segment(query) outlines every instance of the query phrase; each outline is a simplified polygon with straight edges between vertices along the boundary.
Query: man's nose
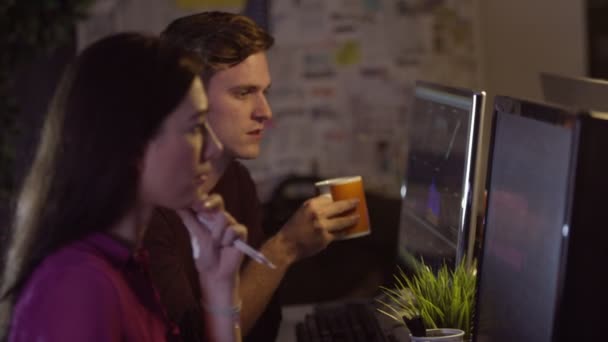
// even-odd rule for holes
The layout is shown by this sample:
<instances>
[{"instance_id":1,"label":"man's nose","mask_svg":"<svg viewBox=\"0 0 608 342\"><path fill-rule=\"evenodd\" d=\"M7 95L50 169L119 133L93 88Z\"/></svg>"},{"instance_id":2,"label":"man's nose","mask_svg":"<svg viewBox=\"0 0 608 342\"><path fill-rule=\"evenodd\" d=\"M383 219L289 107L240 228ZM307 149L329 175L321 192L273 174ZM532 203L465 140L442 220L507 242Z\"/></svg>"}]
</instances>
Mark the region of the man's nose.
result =
<instances>
[{"instance_id":1,"label":"man's nose","mask_svg":"<svg viewBox=\"0 0 608 342\"><path fill-rule=\"evenodd\" d=\"M261 94L258 100L257 105L253 114L255 119L259 121L264 121L268 120L272 118L272 111L270 105L266 96Z\"/></svg>"}]
</instances>

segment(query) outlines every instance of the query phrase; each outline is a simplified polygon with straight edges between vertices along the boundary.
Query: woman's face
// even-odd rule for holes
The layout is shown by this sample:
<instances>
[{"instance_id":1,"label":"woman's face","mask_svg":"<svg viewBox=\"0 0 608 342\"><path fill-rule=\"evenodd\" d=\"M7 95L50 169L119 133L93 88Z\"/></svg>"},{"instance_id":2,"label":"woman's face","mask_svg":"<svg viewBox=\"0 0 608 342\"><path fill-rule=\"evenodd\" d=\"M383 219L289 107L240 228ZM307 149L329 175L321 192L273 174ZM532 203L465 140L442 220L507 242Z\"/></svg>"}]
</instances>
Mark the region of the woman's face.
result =
<instances>
[{"instance_id":1,"label":"woman's face","mask_svg":"<svg viewBox=\"0 0 608 342\"><path fill-rule=\"evenodd\" d=\"M208 128L205 121L208 105L207 98L200 80L197 76L193 81L189 91L184 98L169 116L164 121L158 134L149 143L144 156L141 178L140 196L144 204L176 209L190 206L211 169L209 160L219 157L222 148Z\"/></svg>"}]
</instances>

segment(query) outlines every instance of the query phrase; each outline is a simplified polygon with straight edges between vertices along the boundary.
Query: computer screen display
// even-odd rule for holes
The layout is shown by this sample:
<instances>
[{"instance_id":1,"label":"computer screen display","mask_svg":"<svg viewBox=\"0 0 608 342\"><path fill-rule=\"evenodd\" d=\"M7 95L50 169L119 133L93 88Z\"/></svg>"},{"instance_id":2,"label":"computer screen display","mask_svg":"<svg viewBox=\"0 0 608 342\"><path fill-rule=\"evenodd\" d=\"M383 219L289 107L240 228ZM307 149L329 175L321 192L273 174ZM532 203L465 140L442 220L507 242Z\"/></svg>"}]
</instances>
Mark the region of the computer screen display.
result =
<instances>
[{"instance_id":1,"label":"computer screen display","mask_svg":"<svg viewBox=\"0 0 608 342\"><path fill-rule=\"evenodd\" d=\"M462 258L467 247L471 209L472 186L474 177L474 169L477 146L478 122L483 106L484 93L445 87L419 81L415 87L414 98L409 123L409 139L407 164L402 191L402 202L399 237L399 255L402 262L407 262L407 258L423 259L425 263L434 267L439 267L445 262L452 266Z\"/></svg>"},{"instance_id":2,"label":"computer screen display","mask_svg":"<svg viewBox=\"0 0 608 342\"><path fill-rule=\"evenodd\" d=\"M599 111L608 112L608 81L604 80L582 77L572 77L543 72L540 75L541 86L544 98L544 100L556 104L574 108L587 109Z\"/></svg>"},{"instance_id":3,"label":"computer screen display","mask_svg":"<svg viewBox=\"0 0 608 342\"><path fill-rule=\"evenodd\" d=\"M569 178L575 128L574 120L563 120L566 115L559 109L499 97L495 101L493 136L490 148L488 183L488 199L479 272L478 294L474 332L476 342L551 341L554 316L558 291L563 234L567 234L568 196Z\"/></svg>"}]
</instances>

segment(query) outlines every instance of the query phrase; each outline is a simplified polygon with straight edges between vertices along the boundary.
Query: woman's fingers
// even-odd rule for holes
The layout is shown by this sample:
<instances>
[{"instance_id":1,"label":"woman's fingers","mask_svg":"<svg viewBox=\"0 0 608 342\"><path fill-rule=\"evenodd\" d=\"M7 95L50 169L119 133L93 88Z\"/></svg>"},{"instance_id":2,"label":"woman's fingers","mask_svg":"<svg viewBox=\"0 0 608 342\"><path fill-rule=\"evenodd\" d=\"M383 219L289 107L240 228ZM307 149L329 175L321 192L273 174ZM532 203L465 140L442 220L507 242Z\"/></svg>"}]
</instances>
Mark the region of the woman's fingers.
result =
<instances>
[{"instance_id":1,"label":"woman's fingers","mask_svg":"<svg viewBox=\"0 0 608 342\"><path fill-rule=\"evenodd\" d=\"M184 209L180 210L176 210L178 215L188 230L191 236L198 236L201 234L207 235L210 233L206 229L202 229L202 223L198 220L197 215L195 212L189 209Z\"/></svg>"},{"instance_id":2,"label":"woman's fingers","mask_svg":"<svg viewBox=\"0 0 608 342\"><path fill-rule=\"evenodd\" d=\"M223 211L224 209L224 204L223 199L220 195L216 194L209 194L205 199L201 200L198 204L198 208L194 208L199 210L196 211Z\"/></svg>"},{"instance_id":3,"label":"woman's fingers","mask_svg":"<svg viewBox=\"0 0 608 342\"><path fill-rule=\"evenodd\" d=\"M211 232L212 238L216 241L221 240L222 235L225 227L232 223L230 220L231 216L227 215L227 213L223 211L215 211L211 212L200 212L196 214L199 221Z\"/></svg>"},{"instance_id":4,"label":"woman's fingers","mask_svg":"<svg viewBox=\"0 0 608 342\"><path fill-rule=\"evenodd\" d=\"M224 214L226 219L226 222L231 225L237 225L239 224L235 218L228 212L227 211L223 211Z\"/></svg>"},{"instance_id":5,"label":"woman's fingers","mask_svg":"<svg viewBox=\"0 0 608 342\"><path fill-rule=\"evenodd\" d=\"M189 209L182 210L177 210L178 215L188 230L191 242L193 257L196 260L198 260L201 254L201 244L203 240L208 240L209 238L210 232L207 231L198 220L195 213Z\"/></svg>"},{"instance_id":6,"label":"woman's fingers","mask_svg":"<svg viewBox=\"0 0 608 342\"><path fill-rule=\"evenodd\" d=\"M221 242L221 246L227 247L232 245L236 239L240 239L246 242L247 232L247 228L243 225L239 224L235 224L226 228L223 236Z\"/></svg>"},{"instance_id":7,"label":"woman's fingers","mask_svg":"<svg viewBox=\"0 0 608 342\"><path fill-rule=\"evenodd\" d=\"M247 228L236 221L229 213L225 211L223 200L219 195L215 194L203 197L189 209L178 210L177 213L190 233L195 259L198 259L197 255L215 250L216 253L223 248L233 246L235 240L240 239L246 242L247 234Z\"/></svg>"},{"instance_id":8,"label":"woman's fingers","mask_svg":"<svg viewBox=\"0 0 608 342\"><path fill-rule=\"evenodd\" d=\"M247 234L247 229L236 221L230 214L223 210L206 211L195 213L190 210L184 210L177 213L184 222L191 234L193 234L192 230L198 230L205 231L206 234L210 234L214 245L219 246L226 246L231 244L237 238L245 239ZM218 202L214 202L214 206L218 204Z\"/></svg>"}]
</instances>

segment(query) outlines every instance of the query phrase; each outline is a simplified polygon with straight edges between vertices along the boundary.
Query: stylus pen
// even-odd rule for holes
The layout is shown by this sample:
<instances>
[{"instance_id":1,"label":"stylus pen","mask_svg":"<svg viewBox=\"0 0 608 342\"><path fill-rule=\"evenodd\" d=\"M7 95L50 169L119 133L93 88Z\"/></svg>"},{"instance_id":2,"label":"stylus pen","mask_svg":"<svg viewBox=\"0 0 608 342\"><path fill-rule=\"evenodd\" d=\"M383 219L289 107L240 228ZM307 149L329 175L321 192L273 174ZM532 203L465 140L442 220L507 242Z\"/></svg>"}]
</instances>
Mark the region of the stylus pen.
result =
<instances>
[{"instance_id":1,"label":"stylus pen","mask_svg":"<svg viewBox=\"0 0 608 342\"><path fill-rule=\"evenodd\" d=\"M260 252L256 250L244 242L240 239L236 239L233 244L235 248L247 255L259 263L267 266L272 269L276 269L276 266L269 260Z\"/></svg>"},{"instance_id":2,"label":"stylus pen","mask_svg":"<svg viewBox=\"0 0 608 342\"><path fill-rule=\"evenodd\" d=\"M240 239L236 239L233 244L234 247L254 260L259 263L267 266L272 269L276 269L276 266L267 258L260 252L256 250L252 247ZM198 220L205 226L210 227L206 223L204 219L197 215Z\"/></svg>"}]
</instances>

